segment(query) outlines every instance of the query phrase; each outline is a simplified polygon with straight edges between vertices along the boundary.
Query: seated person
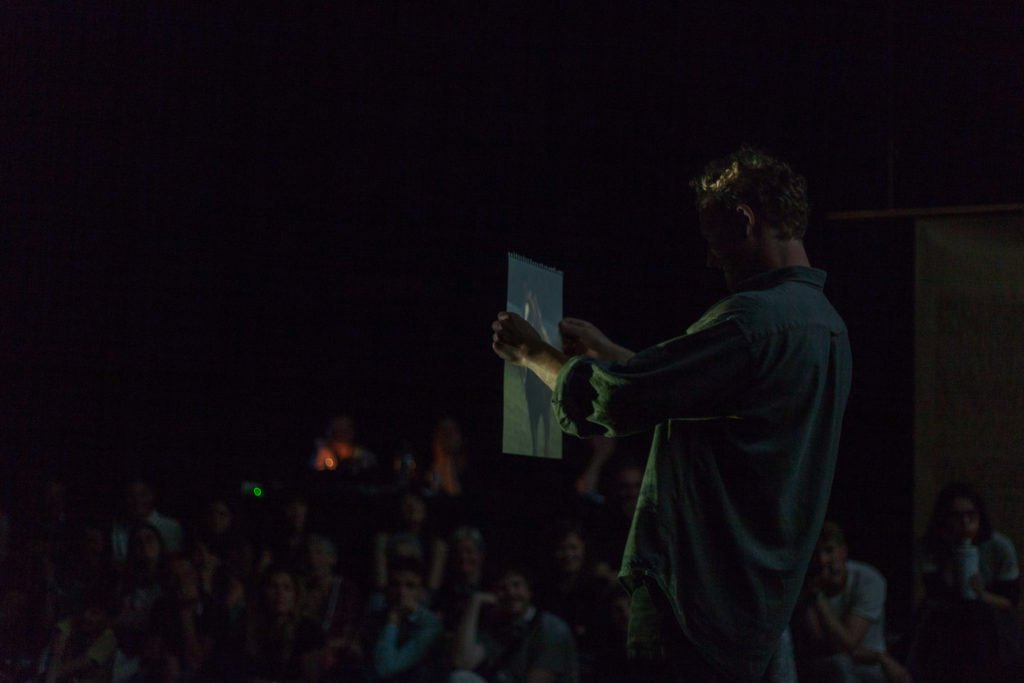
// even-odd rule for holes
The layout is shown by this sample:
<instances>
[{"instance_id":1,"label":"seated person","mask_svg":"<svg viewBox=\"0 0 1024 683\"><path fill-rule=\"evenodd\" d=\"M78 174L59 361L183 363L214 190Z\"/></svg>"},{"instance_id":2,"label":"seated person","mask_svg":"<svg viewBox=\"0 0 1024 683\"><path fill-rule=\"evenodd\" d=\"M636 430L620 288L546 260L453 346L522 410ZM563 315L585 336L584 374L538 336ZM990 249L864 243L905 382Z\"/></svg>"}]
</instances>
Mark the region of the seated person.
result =
<instances>
[{"instance_id":1,"label":"seated person","mask_svg":"<svg viewBox=\"0 0 1024 683\"><path fill-rule=\"evenodd\" d=\"M1013 611L1020 599L1020 575L1015 547L1006 536L993 529L986 503L978 493L965 484L955 483L946 487L938 496L918 560L918 568L927 598L960 599L958 589L955 585L953 564L956 547L967 541L978 548L978 573L969 579L980 601L998 610Z\"/></svg>"},{"instance_id":2,"label":"seated person","mask_svg":"<svg viewBox=\"0 0 1024 683\"><path fill-rule=\"evenodd\" d=\"M451 683L528 683L575 683L579 680L575 645L570 628L563 620L534 606L531 583L526 571L516 567L509 567L497 575L493 593L476 593L470 601L459 625L454 644L453 661L456 672L452 674Z\"/></svg>"},{"instance_id":3,"label":"seated person","mask_svg":"<svg viewBox=\"0 0 1024 683\"><path fill-rule=\"evenodd\" d=\"M472 596L481 590L483 585L483 573L486 547L483 536L477 528L469 526L461 526L452 533L449 540L451 549L449 566L444 581L433 605L442 618L446 629L454 632Z\"/></svg>"},{"instance_id":4,"label":"seated person","mask_svg":"<svg viewBox=\"0 0 1024 683\"><path fill-rule=\"evenodd\" d=\"M229 625L229 613L227 607L203 592L199 572L191 560L183 556L176 556L170 560L162 597L154 604L152 614L153 627L146 648L148 657L153 659L152 674L158 673L163 680L195 680L214 652L216 645L226 637Z\"/></svg>"},{"instance_id":5,"label":"seated person","mask_svg":"<svg viewBox=\"0 0 1024 683\"><path fill-rule=\"evenodd\" d=\"M428 520L426 503L420 495L408 490L400 497L393 530L377 532L374 539L373 560L373 571L375 587L381 592L386 588L390 563L402 558L415 560L427 567L427 587L431 593L424 599L429 600L442 585L447 554L447 546L432 530L432 526Z\"/></svg>"},{"instance_id":6,"label":"seated person","mask_svg":"<svg viewBox=\"0 0 1024 683\"><path fill-rule=\"evenodd\" d=\"M367 654L372 655L371 681L387 680L396 683L407 683L435 681L440 674L439 644L443 635L441 620L423 605L425 582L422 565L414 560L398 560L389 566L386 607L368 617L367 636Z\"/></svg>"},{"instance_id":7,"label":"seated person","mask_svg":"<svg viewBox=\"0 0 1024 683\"><path fill-rule=\"evenodd\" d=\"M917 611L909 640L908 664L917 679L933 681L1024 681L1024 640L1015 612L1020 592L1020 576L1015 548L1007 537L994 530L985 500L971 486L953 482L942 490L936 500L925 536L918 552L916 567L925 591L925 599ZM961 577L957 567L957 549L961 546L973 547L977 553L977 572L969 577Z\"/></svg>"},{"instance_id":8,"label":"seated person","mask_svg":"<svg viewBox=\"0 0 1024 683\"><path fill-rule=\"evenodd\" d=\"M806 590L793 615L792 626L799 680L803 683L845 683L849 681L878 682L887 681L903 683L910 680L906 670L886 652L884 617L886 581L876 569L864 563L848 559L848 550L842 529L833 522L825 522L820 536L812 565L808 574Z\"/></svg>"},{"instance_id":9,"label":"seated person","mask_svg":"<svg viewBox=\"0 0 1024 683\"><path fill-rule=\"evenodd\" d=\"M377 457L373 452L355 442L355 420L351 415L343 414L332 418L324 438L316 440L313 456L310 465L314 471L338 471L351 476L362 475L371 471L377 466Z\"/></svg>"},{"instance_id":10,"label":"seated person","mask_svg":"<svg viewBox=\"0 0 1024 683\"><path fill-rule=\"evenodd\" d=\"M265 572L254 603L249 605L244 619L212 665L209 679L229 681L259 679L270 681L316 681L321 673L323 636L319 624L302 615L300 595L301 584L291 570L283 567L271 567Z\"/></svg>"},{"instance_id":11,"label":"seated person","mask_svg":"<svg viewBox=\"0 0 1024 683\"><path fill-rule=\"evenodd\" d=\"M141 524L148 524L158 531L165 547L168 552L180 552L182 545L183 533L181 524L177 520L162 514L156 508L156 496L151 485L143 479L135 479L128 482L124 487L123 516L113 524L111 537L112 553L115 564L120 565L128 560L128 548L131 532Z\"/></svg>"},{"instance_id":12,"label":"seated person","mask_svg":"<svg viewBox=\"0 0 1024 683\"><path fill-rule=\"evenodd\" d=\"M80 613L58 622L42 680L51 683L62 681L80 681L84 683L109 683L112 679L114 659L117 648L117 640L111 627L113 614L114 600L108 592L101 590L89 594Z\"/></svg>"}]
</instances>

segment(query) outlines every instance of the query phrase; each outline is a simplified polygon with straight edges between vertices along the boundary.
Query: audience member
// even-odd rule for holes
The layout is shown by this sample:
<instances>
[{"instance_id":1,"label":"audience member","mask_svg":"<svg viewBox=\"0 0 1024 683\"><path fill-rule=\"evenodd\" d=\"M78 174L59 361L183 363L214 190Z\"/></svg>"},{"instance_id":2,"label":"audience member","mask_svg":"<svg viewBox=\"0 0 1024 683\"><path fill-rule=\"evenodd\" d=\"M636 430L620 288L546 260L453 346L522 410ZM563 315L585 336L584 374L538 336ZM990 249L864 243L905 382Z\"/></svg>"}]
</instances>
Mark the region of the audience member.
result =
<instances>
[{"instance_id":1,"label":"audience member","mask_svg":"<svg viewBox=\"0 0 1024 683\"><path fill-rule=\"evenodd\" d=\"M360 616L360 594L353 581L337 572L338 554L335 544L325 536L314 534L309 539L308 573L303 577L304 596L303 603L303 615L319 624L327 645L333 652L333 660L346 660L351 644L358 639L358 623Z\"/></svg>"},{"instance_id":2,"label":"audience member","mask_svg":"<svg viewBox=\"0 0 1024 683\"><path fill-rule=\"evenodd\" d=\"M288 568L270 567L265 573L254 602L249 606L245 618L214 667L214 680L303 681L314 681L318 679L322 666L323 637L319 624L302 615L301 587L295 575Z\"/></svg>"},{"instance_id":3,"label":"audience member","mask_svg":"<svg viewBox=\"0 0 1024 683\"><path fill-rule=\"evenodd\" d=\"M138 671L143 665L144 646L151 630L153 607L163 593L163 581L166 570L166 554L163 540L158 530L148 523L141 523L129 534L124 574L117 591L120 608L115 620L115 629L119 645L119 658L115 665L115 672L118 677L128 676L129 672Z\"/></svg>"},{"instance_id":4,"label":"audience member","mask_svg":"<svg viewBox=\"0 0 1024 683\"><path fill-rule=\"evenodd\" d=\"M905 669L886 652L885 618L886 580L876 569L865 563L848 559L848 549L842 529L834 522L826 521L821 532L804 594L793 615L793 630L799 679L803 682L846 683L850 681L908 683L910 679Z\"/></svg>"},{"instance_id":5,"label":"audience member","mask_svg":"<svg viewBox=\"0 0 1024 683\"><path fill-rule=\"evenodd\" d=\"M128 554L129 537L132 531L140 524L145 523L157 530L167 551L172 552L180 552L183 534L181 525L178 521L157 511L155 494L149 483L142 479L133 479L124 486L123 517L115 521L112 530L111 543L114 562L119 565L125 562Z\"/></svg>"},{"instance_id":6,"label":"audience member","mask_svg":"<svg viewBox=\"0 0 1024 683\"><path fill-rule=\"evenodd\" d=\"M425 586L422 566L414 559L398 559L389 566L386 607L368 616L366 652L372 653L371 680L407 683L436 681L441 675L441 662L438 649L443 633L441 620L424 606Z\"/></svg>"},{"instance_id":7,"label":"audience member","mask_svg":"<svg viewBox=\"0 0 1024 683\"><path fill-rule=\"evenodd\" d=\"M587 553L587 547L582 529L574 522L566 521L556 524L549 534L544 554L547 571L542 574L537 582L536 602L539 607L561 618L569 624L575 638L581 658L588 664L594 652L590 646L590 637L595 626L596 612L600 597L608 585L605 580L594 575Z\"/></svg>"},{"instance_id":8,"label":"audience member","mask_svg":"<svg viewBox=\"0 0 1024 683\"><path fill-rule=\"evenodd\" d=\"M268 566L286 567L294 572L304 572L309 553L309 544L310 532L308 526L309 504L305 495L298 491L291 491L284 498L277 517L272 522L259 564L258 573L262 572Z\"/></svg>"},{"instance_id":9,"label":"audience member","mask_svg":"<svg viewBox=\"0 0 1024 683\"><path fill-rule=\"evenodd\" d=\"M1016 550L1008 538L995 530L984 498L968 484L952 482L942 490L936 499L926 533L918 552L917 571L925 589L925 599L918 609L910 638L908 665L912 673L922 681L983 681L995 683L1024 680L1024 646L1019 622L1014 612L1020 596L1020 578Z\"/></svg>"},{"instance_id":10,"label":"audience member","mask_svg":"<svg viewBox=\"0 0 1024 683\"><path fill-rule=\"evenodd\" d=\"M473 526L463 526L456 529L450 537L451 559L441 588L434 602L435 609L441 616L447 630L454 632L472 596L483 589L484 564L486 547L481 532Z\"/></svg>"},{"instance_id":11,"label":"audience member","mask_svg":"<svg viewBox=\"0 0 1024 683\"><path fill-rule=\"evenodd\" d=\"M632 520L639 498L644 471L642 465L630 459L624 459L618 465L613 475L610 498L601 505L589 508L585 515L585 525L597 542L592 553L595 564L595 572L610 582L616 582Z\"/></svg>"},{"instance_id":12,"label":"audience member","mask_svg":"<svg viewBox=\"0 0 1024 683\"><path fill-rule=\"evenodd\" d=\"M643 672L638 672L633 662L628 656L626 647L630 608L630 595L619 583L608 584L597 604L598 617L595 624L596 628L589 636L595 657L592 667L587 671L581 671L581 682L586 683L650 683L645 678Z\"/></svg>"},{"instance_id":13,"label":"audience member","mask_svg":"<svg viewBox=\"0 0 1024 683\"><path fill-rule=\"evenodd\" d=\"M427 522L427 509L424 499L417 493L408 491L400 496L396 524L391 532L379 532L374 538L373 568L374 584L377 589L382 591L387 586L388 564L399 558L414 559L427 567L427 586L431 597L442 585L447 553L447 545L429 530Z\"/></svg>"},{"instance_id":14,"label":"audience member","mask_svg":"<svg viewBox=\"0 0 1024 683\"><path fill-rule=\"evenodd\" d=\"M195 527L194 536L202 540L214 554L230 567L235 574L247 580L251 579L255 568L253 545L241 529L236 512L226 496L213 496L204 503Z\"/></svg>"},{"instance_id":15,"label":"audience member","mask_svg":"<svg viewBox=\"0 0 1024 683\"><path fill-rule=\"evenodd\" d=\"M114 660L117 647L117 639L111 626L112 610L112 599L108 592L96 591L89 595L79 612L58 622L54 635L45 658L42 680L48 683L66 682L87 683L108 683L112 681Z\"/></svg>"},{"instance_id":16,"label":"audience member","mask_svg":"<svg viewBox=\"0 0 1024 683\"><path fill-rule=\"evenodd\" d=\"M203 592L198 571L189 559L179 555L170 561L162 596L154 605L152 612L153 628L147 654L153 662L154 678L165 681L186 681L199 680L218 643L223 642L229 627L228 608Z\"/></svg>"},{"instance_id":17,"label":"audience member","mask_svg":"<svg viewBox=\"0 0 1024 683\"><path fill-rule=\"evenodd\" d=\"M319 471L337 471L346 475L358 477L369 473L377 467L377 456L365 447L355 442L355 422L352 416L346 414L333 417L329 425L325 437L316 441L314 454L311 464L311 469Z\"/></svg>"},{"instance_id":18,"label":"audience member","mask_svg":"<svg viewBox=\"0 0 1024 683\"><path fill-rule=\"evenodd\" d=\"M208 600L224 609L230 623L235 623L244 612L246 604L245 582L232 566L228 565L211 548L205 540L193 537L188 543L186 555L191 561L197 572L199 585L204 600Z\"/></svg>"},{"instance_id":19,"label":"audience member","mask_svg":"<svg viewBox=\"0 0 1024 683\"><path fill-rule=\"evenodd\" d=\"M453 497L463 495L463 483L462 478L467 466L467 456L465 452L462 432L458 423L453 418L447 417L440 420L435 429L432 442L432 461L424 476L424 489L427 494L434 494L438 493Z\"/></svg>"},{"instance_id":20,"label":"audience member","mask_svg":"<svg viewBox=\"0 0 1024 683\"><path fill-rule=\"evenodd\" d=\"M451 677L451 683L522 683L544 680L553 683L575 683L579 680L575 645L570 628L563 620L534 606L531 584L527 572L511 566L498 574L493 593L476 593L470 601L460 623L455 637L453 661L456 670ZM483 614L484 607L494 607Z\"/></svg>"}]
</instances>

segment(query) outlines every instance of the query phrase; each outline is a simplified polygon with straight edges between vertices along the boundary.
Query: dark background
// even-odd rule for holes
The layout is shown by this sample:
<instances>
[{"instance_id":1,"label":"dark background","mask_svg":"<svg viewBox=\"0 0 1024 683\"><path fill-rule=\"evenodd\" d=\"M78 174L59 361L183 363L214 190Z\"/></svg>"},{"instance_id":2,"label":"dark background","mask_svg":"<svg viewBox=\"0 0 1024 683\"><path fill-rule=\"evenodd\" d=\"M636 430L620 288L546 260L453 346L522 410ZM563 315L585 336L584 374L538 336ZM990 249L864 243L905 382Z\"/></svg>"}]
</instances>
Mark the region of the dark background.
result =
<instances>
[{"instance_id":1,"label":"dark background","mask_svg":"<svg viewBox=\"0 0 1024 683\"><path fill-rule=\"evenodd\" d=\"M564 270L566 313L593 320L618 341L635 348L678 333L723 291L719 276L705 270L687 182L709 159L751 142L779 154L808 176L816 213L807 241L815 263L831 270L829 292L851 325L857 374L834 497L834 512L851 530L854 553L902 576L910 530L912 249L906 224L860 231L827 222L828 211L994 203L1024 200L1023 18L1020 3L937 2L922 9L882 2L799 3L780 11L725 4L558 3L558 7L525 8L516 3L411 3L233 4L107 3L94 7L15 2L0 9L2 187L0 265L3 496L14 497L53 470L103 487L127 467L158 476L172 511L176 492L205 477L262 479L303 465L331 414L352 412L364 441L387 457L403 438L425 454L435 419L453 413L463 424L474 458L511 475L510 486L535 487L553 475L539 463L499 457L501 368L489 348L489 322L504 300L506 251L513 250Z\"/></svg>"}]
</instances>

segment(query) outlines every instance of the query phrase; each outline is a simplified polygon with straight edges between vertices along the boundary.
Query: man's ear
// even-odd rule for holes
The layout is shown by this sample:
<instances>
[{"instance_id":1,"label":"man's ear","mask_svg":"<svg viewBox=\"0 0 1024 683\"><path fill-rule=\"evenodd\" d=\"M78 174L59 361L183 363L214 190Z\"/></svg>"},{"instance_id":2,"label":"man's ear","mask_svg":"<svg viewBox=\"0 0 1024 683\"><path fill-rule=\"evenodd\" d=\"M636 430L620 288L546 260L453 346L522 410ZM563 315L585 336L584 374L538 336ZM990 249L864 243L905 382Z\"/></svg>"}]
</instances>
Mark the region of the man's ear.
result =
<instances>
[{"instance_id":1,"label":"man's ear","mask_svg":"<svg viewBox=\"0 0 1024 683\"><path fill-rule=\"evenodd\" d=\"M736 211L744 216L746 220L746 236L750 237L753 231L753 229L756 223L756 217L752 208L748 205L744 204L737 205Z\"/></svg>"}]
</instances>

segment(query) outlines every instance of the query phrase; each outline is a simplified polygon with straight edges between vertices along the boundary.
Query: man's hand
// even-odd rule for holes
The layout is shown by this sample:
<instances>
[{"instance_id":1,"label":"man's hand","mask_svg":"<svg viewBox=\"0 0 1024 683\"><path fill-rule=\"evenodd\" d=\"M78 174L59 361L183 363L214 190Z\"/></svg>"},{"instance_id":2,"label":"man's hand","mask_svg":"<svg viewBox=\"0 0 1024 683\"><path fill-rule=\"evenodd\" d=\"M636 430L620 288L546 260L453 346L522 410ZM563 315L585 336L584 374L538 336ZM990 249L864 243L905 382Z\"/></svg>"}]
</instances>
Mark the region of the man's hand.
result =
<instances>
[{"instance_id":1,"label":"man's hand","mask_svg":"<svg viewBox=\"0 0 1024 683\"><path fill-rule=\"evenodd\" d=\"M573 318L565 318L560 322L559 327L563 342L563 350L568 356L581 355L586 355L599 360L612 361L622 363L627 361L635 354L631 351L614 343L594 325L586 321Z\"/></svg>"},{"instance_id":2,"label":"man's hand","mask_svg":"<svg viewBox=\"0 0 1024 683\"><path fill-rule=\"evenodd\" d=\"M529 357L538 353L545 345L544 341L536 330L520 316L513 313L500 312L491 326L493 331L492 340L492 348L498 356L507 361L517 365L525 365Z\"/></svg>"},{"instance_id":3,"label":"man's hand","mask_svg":"<svg viewBox=\"0 0 1024 683\"><path fill-rule=\"evenodd\" d=\"M879 662L888 683L913 683L913 680L909 672L898 662L890 656L882 652L879 661Z\"/></svg>"},{"instance_id":4,"label":"man's hand","mask_svg":"<svg viewBox=\"0 0 1024 683\"><path fill-rule=\"evenodd\" d=\"M550 389L554 390L559 372L567 360L566 356L543 340L536 330L521 317L513 313L501 312L492 324L492 348L496 354L504 360L531 370Z\"/></svg>"}]
</instances>

